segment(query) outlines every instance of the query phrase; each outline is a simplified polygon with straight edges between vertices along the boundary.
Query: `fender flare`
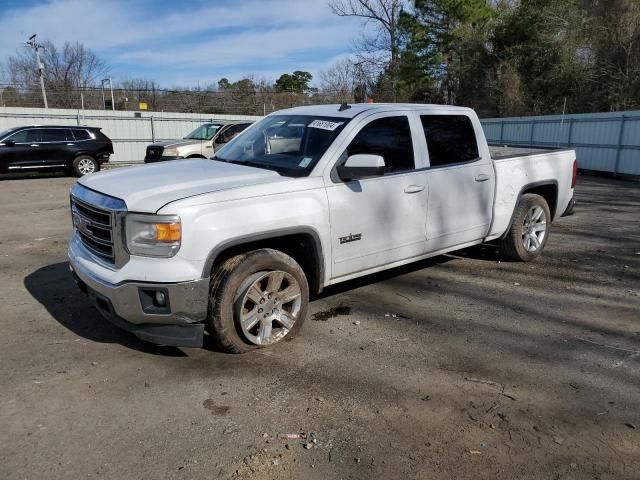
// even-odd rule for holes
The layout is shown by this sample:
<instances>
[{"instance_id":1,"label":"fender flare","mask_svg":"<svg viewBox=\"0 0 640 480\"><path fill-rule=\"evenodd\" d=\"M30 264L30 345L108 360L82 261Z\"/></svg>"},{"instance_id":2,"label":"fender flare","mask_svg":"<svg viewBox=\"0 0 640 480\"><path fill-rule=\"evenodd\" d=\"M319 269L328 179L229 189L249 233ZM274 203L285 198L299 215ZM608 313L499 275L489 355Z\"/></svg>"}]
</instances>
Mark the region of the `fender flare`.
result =
<instances>
[{"instance_id":1,"label":"fender flare","mask_svg":"<svg viewBox=\"0 0 640 480\"><path fill-rule=\"evenodd\" d=\"M534 188L544 186L554 186L559 194L559 188L557 180L550 179L552 180L546 180L534 182L527 184L523 185L518 194L516 202L514 206L513 211L506 230L499 238L501 239L505 238L509 231L513 223L518 203L523 195L525 191ZM557 216L557 206L558 198L556 198L556 203L554 211Z\"/></svg>"},{"instance_id":2,"label":"fender flare","mask_svg":"<svg viewBox=\"0 0 640 480\"><path fill-rule=\"evenodd\" d=\"M216 245L209 253L205 262L202 273L202 278L209 278L214 264L219 255L228 248L259 241L269 240L292 235L308 235L313 240L317 267L316 280L318 287L318 293L322 291L325 279L324 254L319 234L314 228L306 226L298 226L294 227L282 228L235 237L226 240Z\"/></svg>"}]
</instances>

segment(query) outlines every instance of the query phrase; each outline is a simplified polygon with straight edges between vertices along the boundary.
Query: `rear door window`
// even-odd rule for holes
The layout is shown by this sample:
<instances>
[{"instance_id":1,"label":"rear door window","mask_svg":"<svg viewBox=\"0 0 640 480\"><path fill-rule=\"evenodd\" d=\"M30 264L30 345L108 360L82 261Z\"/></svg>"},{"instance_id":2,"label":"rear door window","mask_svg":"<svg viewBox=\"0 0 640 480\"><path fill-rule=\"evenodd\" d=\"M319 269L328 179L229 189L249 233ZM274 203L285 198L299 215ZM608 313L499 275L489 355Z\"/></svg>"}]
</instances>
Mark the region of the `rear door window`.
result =
<instances>
[{"instance_id":1,"label":"rear door window","mask_svg":"<svg viewBox=\"0 0 640 480\"><path fill-rule=\"evenodd\" d=\"M430 166L435 167L472 161L479 158L478 146L473 126L469 117L462 115L421 115L420 117L426 139L429 154Z\"/></svg>"},{"instance_id":2,"label":"rear door window","mask_svg":"<svg viewBox=\"0 0 640 480\"><path fill-rule=\"evenodd\" d=\"M68 141L73 140L70 130L61 128L55 129L41 129L41 142L64 142Z\"/></svg>"},{"instance_id":3,"label":"rear door window","mask_svg":"<svg viewBox=\"0 0 640 480\"><path fill-rule=\"evenodd\" d=\"M414 155L409 122L407 116L394 116L377 119L364 126L352 141L347 149L348 156L359 154L371 154L383 156L385 163L385 172L390 173L415 169Z\"/></svg>"}]
</instances>

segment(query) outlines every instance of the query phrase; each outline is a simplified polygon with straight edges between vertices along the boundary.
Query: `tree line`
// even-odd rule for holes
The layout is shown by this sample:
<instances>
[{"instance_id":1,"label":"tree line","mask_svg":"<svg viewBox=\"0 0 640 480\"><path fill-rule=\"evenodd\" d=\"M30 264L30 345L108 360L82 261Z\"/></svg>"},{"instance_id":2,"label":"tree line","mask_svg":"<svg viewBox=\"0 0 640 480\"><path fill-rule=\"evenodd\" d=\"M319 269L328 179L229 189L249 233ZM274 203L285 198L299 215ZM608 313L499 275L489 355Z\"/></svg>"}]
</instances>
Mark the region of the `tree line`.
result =
<instances>
[{"instance_id":1,"label":"tree line","mask_svg":"<svg viewBox=\"0 0 640 480\"><path fill-rule=\"evenodd\" d=\"M640 0L415 0L411 5L401 0L336 0L330 4L337 15L360 17L366 27L353 57L333 70L331 79L351 71L351 81L363 83L357 76L366 80L366 89L375 100L427 102L471 106L484 116L534 115L567 112L621 111L640 107Z\"/></svg>"}]
</instances>

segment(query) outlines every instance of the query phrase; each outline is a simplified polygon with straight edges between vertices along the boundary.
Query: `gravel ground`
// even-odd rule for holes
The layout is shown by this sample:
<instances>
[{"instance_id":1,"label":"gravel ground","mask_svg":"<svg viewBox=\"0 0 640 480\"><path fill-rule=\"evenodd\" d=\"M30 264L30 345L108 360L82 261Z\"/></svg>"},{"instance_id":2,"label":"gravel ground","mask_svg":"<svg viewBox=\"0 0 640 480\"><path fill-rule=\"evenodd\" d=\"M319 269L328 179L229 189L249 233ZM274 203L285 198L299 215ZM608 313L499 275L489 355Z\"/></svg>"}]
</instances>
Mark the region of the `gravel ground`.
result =
<instances>
[{"instance_id":1,"label":"gravel ground","mask_svg":"<svg viewBox=\"0 0 640 480\"><path fill-rule=\"evenodd\" d=\"M103 321L74 286L65 261L70 229L67 193L74 179L61 177L0 179L0 262L3 333L0 338L0 479L136 478L475 479L638 479L640 467L640 183L580 176L577 214L556 222L544 256L533 264L503 262L491 246L478 247L334 287L312 303L311 314L299 338L270 350L235 356L208 349L183 349L151 346ZM306 438L279 439L279 434L303 434Z\"/></svg>"}]
</instances>

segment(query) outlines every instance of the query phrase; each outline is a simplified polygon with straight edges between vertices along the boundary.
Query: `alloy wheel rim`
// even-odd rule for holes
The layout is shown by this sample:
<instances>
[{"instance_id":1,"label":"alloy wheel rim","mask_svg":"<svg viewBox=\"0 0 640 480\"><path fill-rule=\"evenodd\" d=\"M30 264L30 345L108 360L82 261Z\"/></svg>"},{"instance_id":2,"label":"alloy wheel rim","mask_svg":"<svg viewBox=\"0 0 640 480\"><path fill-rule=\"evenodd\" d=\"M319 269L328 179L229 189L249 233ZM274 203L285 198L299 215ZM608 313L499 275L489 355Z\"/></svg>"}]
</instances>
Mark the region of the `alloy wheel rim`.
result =
<instances>
[{"instance_id":1,"label":"alloy wheel rim","mask_svg":"<svg viewBox=\"0 0 640 480\"><path fill-rule=\"evenodd\" d=\"M533 206L528 212L523 221L522 240L524 248L529 252L536 252L541 246L545 237L547 228L547 221L544 209L539 206Z\"/></svg>"},{"instance_id":2,"label":"alloy wheel rim","mask_svg":"<svg viewBox=\"0 0 640 480\"><path fill-rule=\"evenodd\" d=\"M87 159L81 159L78 165L78 168L80 172L84 175L85 174L93 173L95 169L95 165L94 164L91 160Z\"/></svg>"},{"instance_id":3,"label":"alloy wheel rim","mask_svg":"<svg viewBox=\"0 0 640 480\"><path fill-rule=\"evenodd\" d=\"M239 321L240 328L244 336L250 343L261 346L273 344L281 340L289 334L298 319L302 301L301 288L293 276L283 271L276 270L267 272L260 272L251 276L243 283L235 300L236 317Z\"/></svg>"}]
</instances>

